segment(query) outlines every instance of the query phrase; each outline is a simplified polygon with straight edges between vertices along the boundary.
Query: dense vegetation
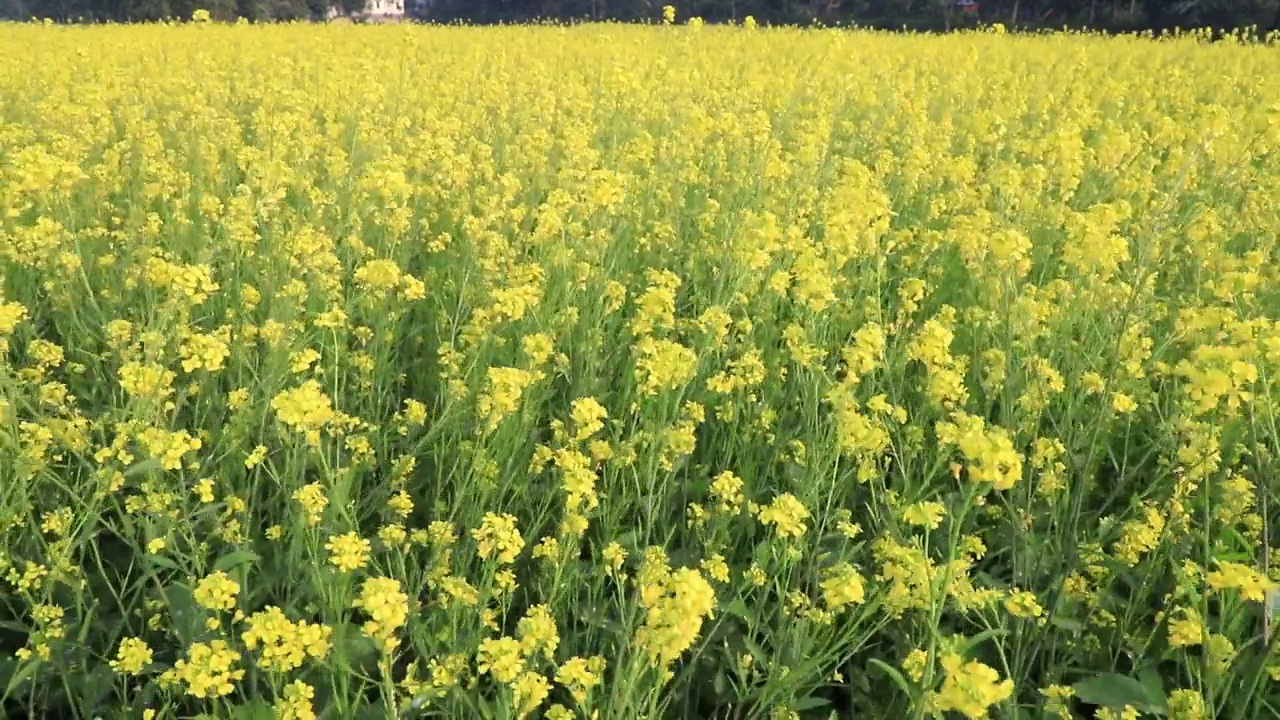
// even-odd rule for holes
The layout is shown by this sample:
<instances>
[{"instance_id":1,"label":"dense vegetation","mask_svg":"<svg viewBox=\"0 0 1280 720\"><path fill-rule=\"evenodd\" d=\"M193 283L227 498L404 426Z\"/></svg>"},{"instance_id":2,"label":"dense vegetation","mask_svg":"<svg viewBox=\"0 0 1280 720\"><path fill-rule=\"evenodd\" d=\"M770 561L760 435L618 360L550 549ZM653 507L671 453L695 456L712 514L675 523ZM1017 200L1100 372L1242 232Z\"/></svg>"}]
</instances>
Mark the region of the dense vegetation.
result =
<instances>
[{"instance_id":1,"label":"dense vegetation","mask_svg":"<svg viewBox=\"0 0 1280 720\"><path fill-rule=\"evenodd\" d=\"M1185 29L1194 27L1239 28L1255 26L1261 34L1280 27L1280 0L982 0L966 7L957 0L695 0L679 3L682 15L702 17L711 22L739 22L749 15L763 23L811 24L852 24L890 29L944 30L1000 22L1011 27L1060 29L1065 26L1120 31ZM170 17L187 18L199 7L222 19L285 20L325 17L332 6L344 13L359 13L365 0L0 0L0 18L48 17L62 21L148 21ZM517 22L552 19L587 20L658 21L665 0L405 0L411 17L437 22L464 21L474 23Z\"/></svg>"},{"instance_id":2,"label":"dense vegetation","mask_svg":"<svg viewBox=\"0 0 1280 720\"><path fill-rule=\"evenodd\" d=\"M1280 494L1280 61L1273 47L1229 42L987 32L923 35L713 26L677 16L668 25L488 28L193 23L86 27L31 24L0 26L0 706L13 718L446 718L924 718L1251 720L1280 713L1280 637L1262 603L1275 595Z\"/></svg>"}]
</instances>

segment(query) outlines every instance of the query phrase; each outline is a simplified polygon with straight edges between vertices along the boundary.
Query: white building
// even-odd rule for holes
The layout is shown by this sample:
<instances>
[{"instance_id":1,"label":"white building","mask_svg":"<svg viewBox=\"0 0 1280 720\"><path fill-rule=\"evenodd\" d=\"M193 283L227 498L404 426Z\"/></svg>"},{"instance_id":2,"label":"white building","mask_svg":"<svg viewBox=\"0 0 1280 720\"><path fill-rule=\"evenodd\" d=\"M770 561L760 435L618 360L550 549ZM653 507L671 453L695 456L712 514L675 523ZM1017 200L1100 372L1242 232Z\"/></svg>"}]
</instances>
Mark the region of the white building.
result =
<instances>
[{"instance_id":1,"label":"white building","mask_svg":"<svg viewBox=\"0 0 1280 720\"><path fill-rule=\"evenodd\" d=\"M405 0L366 0L366 7L364 15L370 19L392 19L403 18L405 14Z\"/></svg>"},{"instance_id":2,"label":"white building","mask_svg":"<svg viewBox=\"0 0 1280 720\"><path fill-rule=\"evenodd\" d=\"M406 18L405 8L406 0L365 0L364 11L350 14L351 19L362 20L377 22L397 21ZM339 6L330 7L327 19L334 20L344 16Z\"/></svg>"}]
</instances>

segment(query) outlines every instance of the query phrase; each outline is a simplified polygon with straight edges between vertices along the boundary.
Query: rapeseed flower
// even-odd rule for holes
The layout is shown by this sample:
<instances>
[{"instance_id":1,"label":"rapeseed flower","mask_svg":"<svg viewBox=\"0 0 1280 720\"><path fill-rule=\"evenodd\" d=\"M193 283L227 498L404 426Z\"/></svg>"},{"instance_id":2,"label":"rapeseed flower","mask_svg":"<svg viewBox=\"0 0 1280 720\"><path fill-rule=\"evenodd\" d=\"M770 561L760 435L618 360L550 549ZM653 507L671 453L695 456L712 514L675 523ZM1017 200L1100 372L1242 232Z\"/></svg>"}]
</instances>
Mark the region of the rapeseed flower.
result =
<instances>
[{"instance_id":1,"label":"rapeseed flower","mask_svg":"<svg viewBox=\"0 0 1280 720\"><path fill-rule=\"evenodd\" d=\"M944 683L934 698L935 706L940 710L957 712L972 720L988 717L988 710L991 706L1004 701L1012 695L1013 683L1009 680L1000 680L997 672L979 661L965 661L959 655L945 654L939 659L945 674Z\"/></svg>"},{"instance_id":2,"label":"rapeseed flower","mask_svg":"<svg viewBox=\"0 0 1280 720\"><path fill-rule=\"evenodd\" d=\"M208 643L195 643L189 647L185 658L179 659L172 670L173 678L185 685L187 694L197 698L214 698L230 695L235 689L235 684L244 678L244 670L236 666L242 656L221 639L215 639Z\"/></svg>"},{"instance_id":3,"label":"rapeseed flower","mask_svg":"<svg viewBox=\"0 0 1280 720\"><path fill-rule=\"evenodd\" d=\"M340 572L350 572L364 567L368 561L372 545L368 539L360 537L358 533L350 532L330 537L325 544L325 548L329 553L329 563L336 567Z\"/></svg>"},{"instance_id":4,"label":"rapeseed flower","mask_svg":"<svg viewBox=\"0 0 1280 720\"><path fill-rule=\"evenodd\" d=\"M116 656L108 664L113 671L123 675L137 675L153 662L153 651L145 641L136 637L130 637L122 640L119 645Z\"/></svg>"},{"instance_id":5,"label":"rapeseed flower","mask_svg":"<svg viewBox=\"0 0 1280 720\"><path fill-rule=\"evenodd\" d=\"M810 516L809 512L799 500L789 493L784 493L774 498L770 504L760 508L757 516L762 524L773 526L778 536L782 538L797 538L803 535L807 530L805 522Z\"/></svg>"},{"instance_id":6,"label":"rapeseed flower","mask_svg":"<svg viewBox=\"0 0 1280 720\"><path fill-rule=\"evenodd\" d=\"M399 645L399 638L395 636L408 620L408 596L403 593L399 581L392 578L376 577L367 580L361 585L360 594L352 603L352 607L361 610L367 619L362 626L364 634L374 640L383 652L390 653Z\"/></svg>"},{"instance_id":7,"label":"rapeseed flower","mask_svg":"<svg viewBox=\"0 0 1280 720\"><path fill-rule=\"evenodd\" d=\"M507 514L500 515L492 513L486 513L479 527L471 532L471 536L477 542L479 557L486 560L492 558L499 564L512 564L523 549L525 544L516 525L517 520L514 516Z\"/></svg>"},{"instance_id":8,"label":"rapeseed flower","mask_svg":"<svg viewBox=\"0 0 1280 720\"><path fill-rule=\"evenodd\" d=\"M195 587L193 594L195 601L201 606L211 610L220 611L230 611L236 608L238 595L241 589L239 584L222 571L217 571L200 580Z\"/></svg>"}]
</instances>

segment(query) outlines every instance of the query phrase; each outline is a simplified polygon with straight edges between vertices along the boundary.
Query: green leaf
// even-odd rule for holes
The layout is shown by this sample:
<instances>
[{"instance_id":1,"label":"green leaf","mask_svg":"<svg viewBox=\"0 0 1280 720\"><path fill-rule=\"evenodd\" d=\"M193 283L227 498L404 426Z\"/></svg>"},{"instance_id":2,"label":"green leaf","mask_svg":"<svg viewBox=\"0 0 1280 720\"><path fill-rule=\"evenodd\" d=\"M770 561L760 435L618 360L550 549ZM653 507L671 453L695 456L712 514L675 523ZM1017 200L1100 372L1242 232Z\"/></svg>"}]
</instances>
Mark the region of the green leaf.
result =
<instances>
[{"instance_id":1,"label":"green leaf","mask_svg":"<svg viewBox=\"0 0 1280 720\"><path fill-rule=\"evenodd\" d=\"M336 657L344 661L348 668L370 670L375 666L378 653L378 648L374 641L364 634L360 625L349 622L335 627L333 642Z\"/></svg>"},{"instance_id":2,"label":"green leaf","mask_svg":"<svg viewBox=\"0 0 1280 720\"><path fill-rule=\"evenodd\" d=\"M1138 679L1145 689L1148 698L1155 703L1161 712L1167 709L1167 696L1164 689L1163 681L1158 671L1152 666L1147 666L1138 673Z\"/></svg>"},{"instance_id":3,"label":"green leaf","mask_svg":"<svg viewBox=\"0 0 1280 720\"><path fill-rule=\"evenodd\" d=\"M254 564L262 558L255 553L248 550L237 550L222 556L214 563L213 568L216 571L221 571L225 572L245 564Z\"/></svg>"},{"instance_id":4,"label":"green leaf","mask_svg":"<svg viewBox=\"0 0 1280 720\"><path fill-rule=\"evenodd\" d=\"M116 676L107 663L99 661L91 671L81 677L80 696L77 701L83 716L91 717L105 710L104 702L112 692Z\"/></svg>"},{"instance_id":5,"label":"green leaf","mask_svg":"<svg viewBox=\"0 0 1280 720\"><path fill-rule=\"evenodd\" d=\"M180 567L171 559L163 555L155 554L148 554L145 556L148 563L159 568L176 571L180 571Z\"/></svg>"},{"instance_id":6,"label":"green leaf","mask_svg":"<svg viewBox=\"0 0 1280 720\"><path fill-rule=\"evenodd\" d=\"M910 686L906 679L898 669L876 658L870 658L868 664L877 668L884 672L906 695L911 696L912 694Z\"/></svg>"},{"instance_id":7,"label":"green leaf","mask_svg":"<svg viewBox=\"0 0 1280 720\"><path fill-rule=\"evenodd\" d=\"M192 591L184 585L175 583L165 587L162 592L173 626L173 630L178 636L184 646L189 646L200 632L203 627L204 613L195 602Z\"/></svg>"},{"instance_id":8,"label":"green leaf","mask_svg":"<svg viewBox=\"0 0 1280 720\"><path fill-rule=\"evenodd\" d=\"M1084 629L1084 624L1077 619L1065 617L1057 615L1054 615L1049 618L1048 623L1060 629L1070 632L1082 632Z\"/></svg>"},{"instance_id":9,"label":"green leaf","mask_svg":"<svg viewBox=\"0 0 1280 720\"><path fill-rule=\"evenodd\" d=\"M130 478L162 469L160 460L156 458L149 458L136 462L122 473L126 478Z\"/></svg>"},{"instance_id":10,"label":"green leaf","mask_svg":"<svg viewBox=\"0 0 1280 720\"><path fill-rule=\"evenodd\" d=\"M1107 673L1092 677L1077 683L1073 687L1075 694L1081 701L1119 711L1126 706L1132 706L1141 712L1163 714L1165 710L1163 698L1153 698L1143 684L1132 678L1114 673Z\"/></svg>"},{"instance_id":11,"label":"green leaf","mask_svg":"<svg viewBox=\"0 0 1280 720\"><path fill-rule=\"evenodd\" d=\"M4 694L0 698L0 702L8 700L23 682L35 675L41 665L40 660L32 660L31 662L23 663L17 663L17 669L13 671L8 680Z\"/></svg>"},{"instance_id":12,"label":"green leaf","mask_svg":"<svg viewBox=\"0 0 1280 720\"><path fill-rule=\"evenodd\" d=\"M752 656L754 667L769 668L769 657L757 642L745 633L742 637L743 644Z\"/></svg>"},{"instance_id":13,"label":"green leaf","mask_svg":"<svg viewBox=\"0 0 1280 720\"><path fill-rule=\"evenodd\" d=\"M275 712L270 703L263 699L255 699L234 707L233 716L236 720L272 720L275 716Z\"/></svg>"},{"instance_id":14,"label":"green leaf","mask_svg":"<svg viewBox=\"0 0 1280 720\"><path fill-rule=\"evenodd\" d=\"M722 608L726 614L733 615L745 621L749 622L751 618L750 613L745 601L740 597L735 597L733 600L723 606Z\"/></svg>"},{"instance_id":15,"label":"green leaf","mask_svg":"<svg viewBox=\"0 0 1280 720\"><path fill-rule=\"evenodd\" d=\"M987 640L1003 636L1008 634L1007 630L1000 628L993 628L968 638L960 647L961 655L967 655L976 647Z\"/></svg>"},{"instance_id":16,"label":"green leaf","mask_svg":"<svg viewBox=\"0 0 1280 720\"><path fill-rule=\"evenodd\" d=\"M798 700L789 706L793 711L800 712L825 707L832 703L829 699L815 696L808 696Z\"/></svg>"},{"instance_id":17,"label":"green leaf","mask_svg":"<svg viewBox=\"0 0 1280 720\"><path fill-rule=\"evenodd\" d=\"M766 540L758 543L753 550L752 557L755 563L761 567L768 567L770 563L773 553L770 543Z\"/></svg>"}]
</instances>

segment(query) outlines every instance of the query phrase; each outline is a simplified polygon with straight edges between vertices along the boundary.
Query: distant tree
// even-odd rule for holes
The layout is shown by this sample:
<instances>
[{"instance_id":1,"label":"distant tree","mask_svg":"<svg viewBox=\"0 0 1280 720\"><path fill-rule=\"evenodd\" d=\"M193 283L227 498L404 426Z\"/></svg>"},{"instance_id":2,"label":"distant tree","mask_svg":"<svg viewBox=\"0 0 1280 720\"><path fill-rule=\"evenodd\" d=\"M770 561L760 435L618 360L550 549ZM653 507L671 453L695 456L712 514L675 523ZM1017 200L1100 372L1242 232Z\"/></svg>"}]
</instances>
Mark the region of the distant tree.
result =
<instances>
[{"instance_id":1,"label":"distant tree","mask_svg":"<svg viewBox=\"0 0 1280 720\"><path fill-rule=\"evenodd\" d=\"M725 21L738 22L750 14L763 24L855 23L877 27L941 30L982 22L1001 22L1023 28L1077 26L1116 30L1186 28L1208 26L1224 29L1254 25L1261 33L1280 29L1280 0L980 0L979 12L961 12L956 0L406 0L406 8L418 17L444 22L463 20L474 23L519 22L539 19L657 21L663 4L674 3L682 20L697 15L711 22ZM0 18L23 20L33 17L49 17L61 22L147 21L173 17L188 17L195 8L203 8L222 21L241 16L252 20L322 19L333 6L345 13L363 12L366 0L0 0Z\"/></svg>"},{"instance_id":2,"label":"distant tree","mask_svg":"<svg viewBox=\"0 0 1280 720\"><path fill-rule=\"evenodd\" d=\"M0 0L0 19L13 20L24 20L29 19L32 15L25 0Z\"/></svg>"}]
</instances>

